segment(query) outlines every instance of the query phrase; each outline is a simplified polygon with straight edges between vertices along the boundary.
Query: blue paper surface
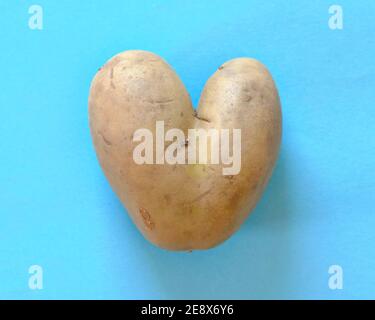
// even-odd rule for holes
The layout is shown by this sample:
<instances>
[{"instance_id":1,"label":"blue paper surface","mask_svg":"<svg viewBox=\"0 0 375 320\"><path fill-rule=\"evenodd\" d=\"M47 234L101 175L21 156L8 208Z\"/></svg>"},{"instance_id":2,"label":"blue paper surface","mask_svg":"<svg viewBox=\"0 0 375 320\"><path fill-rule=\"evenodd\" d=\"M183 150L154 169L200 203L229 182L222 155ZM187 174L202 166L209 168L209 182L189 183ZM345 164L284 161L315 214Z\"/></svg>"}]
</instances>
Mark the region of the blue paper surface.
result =
<instances>
[{"instance_id":1,"label":"blue paper surface","mask_svg":"<svg viewBox=\"0 0 375 320\"><path fill-rule=\"evenodd\" d=\"M139 1L37 1L43 9L43 30L30 29L28 9L34 2L6 0L0 3L0 89L0 299L66 299L70 298L101 299L169 298L310 299L375 298L375 36L375 1L340 0L337 4L343 8L343 29L332 30L328 25L330 1ZM259 204L240 230L224 244L209 251L178 253L161 250L146 242L133 224L107 182L97 162L88 127L87 100L90 83L98 68L113 55L128 49L144 49L157 53L171 64L184 82L195 105L207 79L225 61L242 55L259 59L269 68L279 89L283 113L283 135L280 156L272 178ZM43 288L35 291L29 285L29 269L33 264L43 268ZM343 273L343 289L332 290L329 285L331 265L341 266Z\"/></svg>"}]
</instances>

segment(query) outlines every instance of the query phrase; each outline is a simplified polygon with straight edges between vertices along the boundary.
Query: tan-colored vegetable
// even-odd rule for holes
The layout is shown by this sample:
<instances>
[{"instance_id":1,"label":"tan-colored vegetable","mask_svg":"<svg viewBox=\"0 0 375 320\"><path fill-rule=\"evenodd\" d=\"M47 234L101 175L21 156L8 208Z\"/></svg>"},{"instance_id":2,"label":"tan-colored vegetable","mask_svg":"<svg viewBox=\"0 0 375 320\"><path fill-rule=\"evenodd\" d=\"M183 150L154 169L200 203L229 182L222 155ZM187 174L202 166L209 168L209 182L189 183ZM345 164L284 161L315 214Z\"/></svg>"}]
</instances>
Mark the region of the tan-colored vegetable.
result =
<instances>
[{"instance_id":1,"label":"tan-colored vegetable","mask_svg":"<svg viewBox=\"0 0 375 320\"><path fill-rule=\"evenodd\" d=\"M255 206L263 191L270 176L277 157L281 135L281 111L277 90L270 74L260 62L247 58L239 58L224 63L208 81L202 93L197 112L193 110L190 98L183 84L170 66L157 55L144 51L126 51L110 59L98 72L92 82L89 99L89 112L91 132L98 158L106 176L140 231L151 242L163 248L174 250L188 250L205 249L215 246L225 240L237 230ZM136 164L133 158L134 148L140 143L133 141L135 130L142 128L149 129L155 136L156 121L164 121L165 129L180 128L188 137L188 128L241 129L241 171L234 175L223 175L224 164ZM183 147L188 148L188 139Z\"/></svg>"}]
</instances>

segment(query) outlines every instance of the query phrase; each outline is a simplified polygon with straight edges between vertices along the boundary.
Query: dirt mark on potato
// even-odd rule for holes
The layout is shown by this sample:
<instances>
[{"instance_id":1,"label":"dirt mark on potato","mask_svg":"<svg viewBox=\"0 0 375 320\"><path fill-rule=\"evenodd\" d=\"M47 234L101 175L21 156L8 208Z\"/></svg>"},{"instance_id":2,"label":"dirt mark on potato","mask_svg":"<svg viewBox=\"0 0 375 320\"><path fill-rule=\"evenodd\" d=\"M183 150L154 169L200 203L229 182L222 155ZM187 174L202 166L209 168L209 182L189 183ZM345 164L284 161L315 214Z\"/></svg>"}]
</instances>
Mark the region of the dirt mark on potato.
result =
<instances>
[{"instance_id":1,"label":"dirt mark on potato","mask_svg":"<svg viewBox=\"0 0 375 320\"><path fill-rule=\"evenodd\" d=\"M207 122L209 122L207 123L211 122L209 119L199 116L197 112L195 111L193 115L196 119Z\"/></svg>"},{"instance_id":2,"label":"dirt mark on potato","mask_svg":"<svg viewBox=\"0 0 375 320\"><path fill-rule=\"evenodd\" d=\"M155 223L152 221L150 213L144 208L142 206L139 210L140 213L146 227L147 228L150 230L153 230L155 226Z\"/></svg>"},{"instance_id":3,"label":"dirt mark on potato","mask_svg":"<svg viewBox=\"0 0 375 320\"><path fill-rule=\"evenodd\" d=\"M112 142L107 138L105 136L102 132L99 131L98 133L99 137L100 135L106 145L111 146L112 144Z\"/></svg>"}]
</instances>

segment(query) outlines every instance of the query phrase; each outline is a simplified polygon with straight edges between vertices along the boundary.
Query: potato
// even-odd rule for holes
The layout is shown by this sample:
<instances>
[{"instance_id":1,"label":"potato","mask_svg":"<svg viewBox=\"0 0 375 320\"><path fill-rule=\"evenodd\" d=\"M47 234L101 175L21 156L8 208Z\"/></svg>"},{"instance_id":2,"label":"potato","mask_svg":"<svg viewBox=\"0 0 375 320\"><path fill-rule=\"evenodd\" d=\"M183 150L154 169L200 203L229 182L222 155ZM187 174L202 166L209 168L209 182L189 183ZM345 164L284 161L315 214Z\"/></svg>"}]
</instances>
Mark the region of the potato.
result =
<instances>
[{"instance_id":1,"label":"potato","mask_svg":"<svg viewBox=\"0 0 375 320\"><path fill-rule=\"evenodd\" d=\"M273 169L278 153L281 136L281 113L279 97L272 76L261 63L253 59L239 58L224 63L205 84L196 113L193 108L189 95L180 79L170 66L156 54L139 50L123 52L115 56L100 69L92 81L89 98L89 114L91 133L99 162L108 180L140 231L153 244L169 250L194 250L214 247L230 237L241 225L259 200ZM165 142L164 150L153 147L151 157L155 164L137 164L134 158L135 149L139 144L137 130L143 128L152 133L155 142L157 122L164 121L164 132L174 128L179 129L189 138L189 129L215 129L220 132L229 131L232 138L235 129L240 129L241 135L240 154L241 166L239 172L223 174L228 165L221 162L162 164L155 163L157 158L174 140ZM187 137L181 147L185 156L190 145L194 145ZM214 156L208 151L208 160L214 160ZM215 143L208 139L207 149Z\"/></svg>"}]
</instances>

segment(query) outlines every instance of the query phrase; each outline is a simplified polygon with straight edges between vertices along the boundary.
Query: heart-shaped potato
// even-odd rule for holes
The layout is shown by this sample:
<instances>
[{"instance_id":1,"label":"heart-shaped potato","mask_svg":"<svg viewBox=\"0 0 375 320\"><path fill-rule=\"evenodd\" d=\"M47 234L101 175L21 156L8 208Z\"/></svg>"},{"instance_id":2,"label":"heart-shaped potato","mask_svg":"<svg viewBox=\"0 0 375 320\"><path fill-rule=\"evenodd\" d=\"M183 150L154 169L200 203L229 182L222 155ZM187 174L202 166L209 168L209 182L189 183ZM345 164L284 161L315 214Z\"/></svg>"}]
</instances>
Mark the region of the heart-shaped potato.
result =
<instances>
[{"instance_id":1,"label":"heart-shaped potato","mask_svg":"<svg viewBox=\"0 0 375 320\"><path fill-rule=\"evenodd\" d=\"M217 245L225 240L237 230L255 206L263 191L270 176L278 154L281 135L281 113L279 97L272 76L261 63L253 59L239 58L224 63L206 83L197 110L193 110L189 95L179 77L165 61L153 53L137 50L120 53L107 62L98 72L92 82L89 99L90 128L98 159L112 187L123 203L137 227L148 240L161 247L172 250L185 250L206 249ZM188 164L137 164L132 156L138 143L134 135L137 130L143 128L148 129L156 136L156 121L164 121L164 132L174 128L180 129L188 136L188 129L241 129L241 169L231 175L223 174L223 169L228 166L222 163ZM188 148L190 143L187 139L181 148ZM158 158L154 147L153 159Z\"/></svg>"}]
</instances>

